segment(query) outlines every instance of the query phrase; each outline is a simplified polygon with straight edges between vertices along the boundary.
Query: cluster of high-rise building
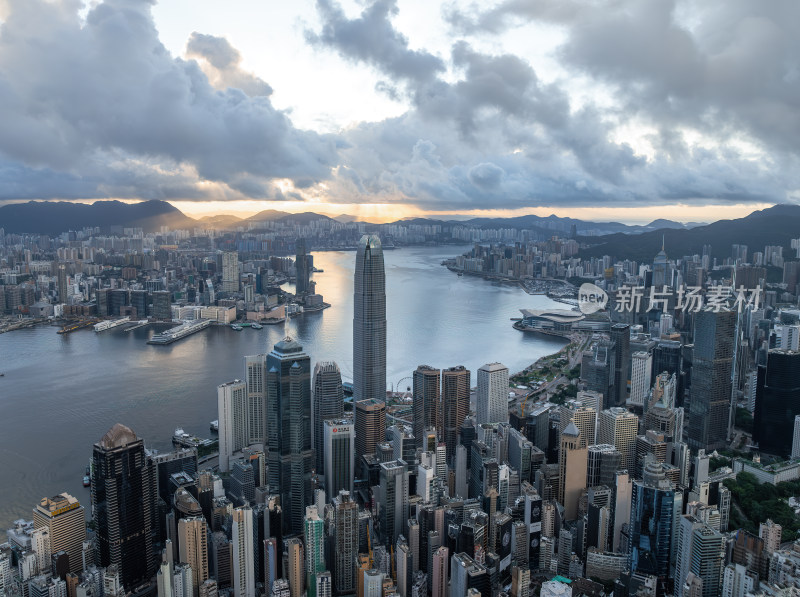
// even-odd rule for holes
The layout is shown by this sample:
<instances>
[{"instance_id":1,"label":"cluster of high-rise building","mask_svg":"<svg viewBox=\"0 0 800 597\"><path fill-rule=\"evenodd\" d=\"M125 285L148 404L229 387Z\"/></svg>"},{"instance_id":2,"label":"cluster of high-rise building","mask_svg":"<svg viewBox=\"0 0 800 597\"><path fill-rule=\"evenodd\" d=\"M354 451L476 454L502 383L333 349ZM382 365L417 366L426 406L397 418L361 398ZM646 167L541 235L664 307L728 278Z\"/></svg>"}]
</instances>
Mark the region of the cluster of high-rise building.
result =
<instances>
[{"instance_id":1,"label":"cluster of high-rise building","mask_svg":"<svg viewBox=\"0 0 800 597\"><path fill-rule=\"evenodd\" d=\"M472 373L463 366L422 364L411 373L411 405L386 392L387 318L383 248L377 235L364 235L355 257L353 333L353 399L346 402L340 367L333 361L312 362L302 345L288 336L263 354L243 356L243 377L217 386L219 449L217 457L200 460L192 448L163 454L148 449L134 431L117 423L92 447L90 511L68 493L46 498L33 508L33 521L18 520L0 551L0 593L24 597L120 597L124 595L171 597L333 597L520 597L549 596L736 597L792 594L800 589L800 543L782 544L782 527L770 520L762 520L758 535L731 529L733 499L725 481L748 467L768 466L743 460L711 471L713 451L735 446L780 458L800 458L800 310L752 303L741 309L650 309L648 304L610 318L606 329L584 337L579 378L569 382L569 398L548 401L546 392L519 405L511 391L508 367L490 362ZM647 268L605 266L600 282L613 299L624 281L671 288L693 275L696 282L713 271L707 258L674 263L663 250ZM509 249L481 248L471 259L487 260L501 271L533 275L543 246ZM219 292L238 293L244 272L237 256L226 253L220 262ZM759 263L747 264L747 247L735 246L731 264L739 280L764 281ZM303 241L295 246L298 292L314 294L307 277L313 264ZM771 469L771 482L800 477L800 460ZM754 414L752 438L734 428L738 408ZM571 259L571 242L554 241L549 249ZM59 294L70 283L65 269L57 272ZM776 251L764 251L770 264L778 258Z\"/></svg>"}]
</instances>

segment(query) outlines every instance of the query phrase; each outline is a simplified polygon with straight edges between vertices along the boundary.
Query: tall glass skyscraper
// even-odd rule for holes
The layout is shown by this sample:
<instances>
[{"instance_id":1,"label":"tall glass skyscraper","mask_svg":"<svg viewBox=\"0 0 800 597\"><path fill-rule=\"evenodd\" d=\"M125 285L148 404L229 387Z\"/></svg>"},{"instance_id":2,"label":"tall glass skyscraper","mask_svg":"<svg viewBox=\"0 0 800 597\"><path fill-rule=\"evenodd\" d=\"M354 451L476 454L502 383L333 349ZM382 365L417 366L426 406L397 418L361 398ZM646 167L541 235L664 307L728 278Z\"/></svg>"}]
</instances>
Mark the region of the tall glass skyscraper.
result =
<instances>
[{"instance_id":1,"label":"tall glass skyscraper","mask_svg":"<svg viewBox=\"0 0 800 597\"><path fill-rule=\"evenodd\" d=\"M700 311L695 316L691 401L689 406L688 445L694 451L701 449L712 450L725 447L731 411L732 373L733 352L737 313L733 311L726 312Z\"/></svg>"},{"instance_id":2,"label":"tall glass skyscraper","mask_svg":"<svg viewBox=\"0 0 800 597\"><path fill-rule=\"evenodd\" d=\"M381 243L376 235L364 235L360 240L356 256L356 268L354 278L353 356L354 400L374 399L383 402L386 398L386 302L384 261Z\"/></svg>"},{"instance_id":3,"label":"tall glass skyscraper","mask_svg":"<svg viewBox=\"0 0 800 597\"><path fill-rule=\"evenodd\" d=\"M791 455L794 432L795 416L800 414L800 352L784 349L773 349L768 352L766 364L758 367L754 431L753 436L762 452L785 457Z\"/></svg>"},{"instance_id":4,"label":"tall glass skyscraper","mask_svg":"<svg viewBox=\"0 0 800 597\"><path fill-rule=\"evenodd\" d=\"M267 412L269 427L267 431L269 455L269 483L271 491L280 495L284 516L284 532L298 535L303 533L304 507L311 504L311 473L314 463L311 441L311 402L310 359L299 343L288 337L277 343L267 357Z\"/></svg>"},{"instance_id":5,"label":"tall glass skyscraper","mask_svg":"<svg viewBox=\"0 0 800 597\"><path fill-rule=\"evenodd\" d=\"M131 590L155 574L156 562L152 541L152 533L155 520L154 488L155 480L154 470L146 456L143 442L130 428L117 423L94 445L91 487L91 501L96 533L95 564L104 567L116 566L123 586Z\"/></svg>"},{"instance_id":6,"label":"tall glass skyscraper","mask_svg":"<svg viewBox=\"0 0 800 597\"><path fill-rule=\"evenodd\" d=\"M318 362L314 367L313 382L312 419L313 435L313 448L315 452L315 464L317 472L321 474L324 470L325 462L324 421L341 418L344 413L344 395L340 370L336 362Z\"/></svg>"}]
</instances>

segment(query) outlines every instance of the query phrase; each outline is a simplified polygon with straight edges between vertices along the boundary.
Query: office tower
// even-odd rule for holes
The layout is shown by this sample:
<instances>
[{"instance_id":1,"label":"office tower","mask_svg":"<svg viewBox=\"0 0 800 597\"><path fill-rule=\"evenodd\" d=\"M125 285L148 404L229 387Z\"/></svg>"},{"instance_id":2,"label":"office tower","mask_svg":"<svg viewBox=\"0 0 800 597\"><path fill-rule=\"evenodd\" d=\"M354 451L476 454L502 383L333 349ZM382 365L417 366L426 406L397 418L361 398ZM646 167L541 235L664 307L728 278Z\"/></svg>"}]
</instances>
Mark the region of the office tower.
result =
<instances>
[{"instance_id":1,"label":"office tower","mask_svg":"<svg viewBox=\"0 0 800 597\"><path fill-rule=\"evenodd\" d=\"M69 558L69 571L75 573L81 572L83 568L82 557L83 543L86 539L86 532L85 509L76 498L65 492L49 498L43 498L33 510L33 518L34 528L44 528L48 530L50 549L51 553L66 552Z\"/></svg>"},{"instance_id":2,"label":"office tower","mask_svg":"<svg viewBox=\"0 0 800 597\"><path fill-rule=\"evenodd\" d=\"M477 375L476 420L478 425L489 423L508 422L508 407L509 373L508 368L499 363L490 363L479 368Z\"/></svg>"},{"instance_id":3,"label":"office tower","mask_svg":"<svg viewBox=\"0 0 800 597\"><path fill-rule=\"evenodd\" d=\"M632 474L635 464L635 443L638 430L638 416L620 407L614 407L602 411L599 415L599 428L597 438L597 443L613 445L621 454L620 468L629 470Z\"/></svg>"},{"instance_id":4,"label":"office tower","mask_svg":"<svg viewBox=\"0 0 800 597\"><path fill-rule=\"evenodd\" d=\"M323 469L325 478L325 488L328 496L336 496L341 489L352 493L354 480L355 430L351 421L342 419L324 420L324 439L323 443L325 455L325 461Z\"/></svg>"},{"instance_id":5,"label":"office tower","mask_svg":"<svg viewBox=\"0 0 800 597\"><path fill-rule=\"evenodd\" d=\"M586 487L587 465L587 449L581 440L579 428L571 422L561 434L559 458L559 496L558 500L564 507L565 520L576 520L578 513L578 503L581 493Z\"/></svg>"},{"instance_id":6,"label":"office tower","mask_svg":"<svg viewBox=\"0 0 800 597\"><path fill-rule=\"evenodd\" d=\"M68 296L68 281L67 277L66 264L58 264L57 278L58 290L58 298L61 303L66 303Z\"/></svg>"},{"instance_id":7,"label":"office tower","mask_svg":"<svg viewBox=\"0 0 800 597\"><path fill-rule=\"evenodd\" d=\"M319 516L318 510L316 506L307 506L304 525L305 563L306 585L308 592L308 597L318 597L316 594L316 575L326 570L326 566L324 556L324 542L325 538L324 527L324 522Z\"/></svg>"},{"instance_id":8,"label":"office tower","mask_svg":"<svg viewBox=\"0 0 800 597\"><path fill-rule=\"evenodd\" d=\"M51 550L49 530L46 526L33 529L30 537L31 543L31 549L36 557L36 571L41 574L49 571L53 552Z\"/></svg>"},{"instance_id":9,"label":"office tower","mask_svg":"<svg viewBox=\"0 0 800 597\"><path fill-rule=\"evenodd\" d=\"M156 561L153 545L155 479L153 469L146 457L143 440L138 438L132 430L118 422L94 445L91 487L91 501L95 527L95 564L104 567L117 566L123 586L131 589L152 577L156 568Z\"/></svg>"},{"instance_id":10,"label":"office tower","mask_svg":"<svg viewBox=\"0 0 800 597\"><path fill-rule=\"evenodd\" d=\"M432 428L440 430L439 415L440 387L440 370L427 365L420 365L413 373L413 392L412 399L413 421L413 433L417 442L417 446L427 452L427 448L424 444L424 438L427 431Z\"/></svg>"},{"instance_id":11,"label":"office tower","mask_svg":"<svg viewBox=\"0 0 800 597\"><path fill-rule=\"evenodd\" d=\"M301 238L296 240L296 257L295 261L296 277L296 295L299 296L308 292L309 290L311 263L310 255L306 253L306 240ZM309 591L314 590L309 585Z\"/></svg>"},{"instance_id":12,"label":"office tower","mask_svg":"<svg viewBox=\"0 0 800 597\"><path fill-rule=\"evenodd\" d=\"M354 277L353 359L354 398L358 401L372 399L381 402L386 400L386 305L384 259L380 239L374 235L364 235L359 243L356 255L356 267Z\"/></svg>"},{"instance_id":13,"label":"office tower","mask_svg":"<svg viewBox=\"0 0 800 597\"><path fill-rule=\"evenodd\" d=\"M651 387L652 357L651 353L643 351L637 351L632 354L631 359L631 388L629 401L632 405L645 408L647 400Z\"/></svg>"},{"instance_id":14,"label":"office tower","mask_svg":"<svg viewBox=\"0 0 800 597\"><path fill-rule=\"evenodd\" d=\"M207 524L204 517L195 517L183 518L178 521L178 535L179 561L190 566L193 572L192 581L192 591L195 597L199 597L199 588L209 577L207 537Z\"/></svg>"},{"instance_id":15,"label":"office tower","mask_svg":"<svg viewBox=\"0 0 800 597\"><path fill-rule=\"evenodd\" d=\"M299 343L288 337L277 343L267 357L267 414L270 424L267 430L269 455L269 483L271 492L280 496L284 515L284 532L302 534L305 505L311 504L311 471L314 465L313 452L311 448L311 415L310 360Z\"/></svg>"},{"instance_id":16,"label":"office tower","mask_svg":"<svg viewBox=\"0 0 800 597\"><path fill-rule=\"evenodd\" d=\"M684 402L684 380L682 352L682 346L679 341L667 340L660 340L653 350L652 375L654 377L664 372L675 375L677 383L675 406L683 406Z\"/></svg>"},{"instance_id":17,"label":"office tower","mask_svg":"<svg viewBox=\"0 0 800 597\"><path fill-rule=\"evenodd\" d=\"M443 440L446 446L447 456L447 462L452 463L455 457L459 431L466 417L469 413L470 401L470 371L463 366L457 366L442 370L442 414L444 433Z\"/></svg>"},{"instance_id":18,"label":"office tower","mask_svg":"<svg viewBox=\"0 0 800 597\"><path fill-rule=\"evenodd\" d=\"M655 257L653 263L653 269L652 286L656 287L657 290L661 290L665 285L671 285L671 274L668 259L662 239L662 249Z\"/></svg>"},{"instance_id":19,"label":"office tower","mask_svg":"<svg viewBox=\"0 0 800 597\"><path fill-rule=\"evenodd\" d=\"M687 580L688 575L692 574L702 581L701 597L719 597L725 556L725 544L724 537L716 530L692 516L686 515L680 517L675 540L678 544L675 566L675 597L687 597L684 586Z\"/></svg>"},{"instance_id":20,"label":"office tower","mask_svg":"<svg viewBox=\"0 0 800 597\"><path fill-rule=\"evenodd\" d=\"M768 552L772 553L780 549L782 533L782 526L775 523L770 518L765 522L759 524L759 536L764 542L764 549Z\"/></svg>"},{"instance_id":21,"label":"office tower","mask_svg":"<svg viewBox=\"0 0 800 597\"><path fill-rule=\"evenodd\" d=\"M245 368L245 377L247 401L247 445L264 443L266 435L266 354L244 356Z\"/></svg>"},{"instance_id":22,"label":"office tower","mask_svg":"<svg viewBox=\"0 0 800 597\"><path fill-rule=\"evenodd\" d=\"M535 447L531 442L527 440L523 434L513 428L509 434L508 443L508 464L518 472L520 481L533 481L532 458Z\"/></svg>"},{"instance_id":23,"label":"office tower","mask_svg":"<svg viewBox=\"0 0 800 597\"><path fill-rule=\"evenodd\" d=\"M386 436L386 402L373 399L367 399L355 402L354 413L356 444L355 455L357 467L364 455L374 455L378 444L384 441Z\"/></svg>"},{"instance_id":24,"label":"office tower","mask_svg":"<svg viewBox=\"0 0 800 597\"><path fill-rule=\"evenodd\" d=\"M295 537L287 540L286 544L288 557L288 580L291 597L303 597L305 590L305 585L304 581L305 577L304 554L304 550L302 542L299 538Z\"/></svg>"},{"instance_id":25,"label":"office tower","mask_svg":"<svg viewBox=\"0 0 800 597\"><path fill-rule=\"evenodd\" d=\"M233 554L232 567L232 584L234 592L234 597L255 597L255 580L253 538L253 513L249 506L233 509L232 518L232 550Z\"/></svg>"},{"instance_id":26,"label":"office tower","mask_svg":"<svg viewBox=\"0 0 800 597\"><path fill-rule=\"evenodd\" d=\"M239 291L239 269L238 252L232 251L222 253L222 291L227 292L234 293Z\"/></svg>"},{"instance_id":27,"label":"office tower","mask_svg":"<svg viewBox=\"0 0 800 597\"><path fill-rule=\"evenodd\" d=\"M238 380L221 384L217 389L219 436L219 471L224 472L230 471L230 461L233 454L241 450L248 445L247 404L247 387L245 383Z\"/></svg>"},{"instance_id":28,"label":"office tower","mask_svg":"<svg viewBox=\"0 0 800 597\"><path fill-rule=\"evenodd\" d=\"M784 457L792 453L795 417L800 414L800 352L781 349L768 350L766 364L758 367L758 371L753 439L758 442L760 451Z\"/></svg>"},{"instance_id":29,"label":"office tower","mask_svg":"<svg viewBox=\"0 0 800 597\"><path fill-rule=\"evenodd\" d=\"M439 546L433 554L432 563L432 570L429 570L429 576L432 580L431 585L431 597L447 597L449 580L448 576L449 556L449 552L448 548L444 546Z\"/></svg>"},{"instance_id":30,"label":"office tower","mask_svg":"<svg viewBox=\"0 0 800 597\"><path fill-rule=\"evenodd\" d=\"M450 597L467 597L472 589L476 590L480 592L481 597L491 597L492 592L490 578L486 567L475 560L466 553L457 553L451 557L450 577L451 575Z\"/></svg>"},{"instance_id":31,"label":"office tower","mask_svg":"<svg viewBox=\"0 0 800 597\"><path fill-rule=\"evenodd\" d=\"M614 343L605 335L596 335L593 339L589 350L583 353L582 357L580 378L586 382L588 389L603 394L604 408L617 407L616 400L618 395L614 381L616 369L616 355ZM627 362L625 366L627 371Z\"/></svg>"},{"instance_id":32,"label":"office tower","mask_svg":"<svg viewBox=\"0 0 800 597\"><path fill-rule=\"evenodd\" d=\"M666 582L669 571L676 520L681 511L681 494L674 491L671 483L666 477L663 470L664 465L650 461L645 464L642 480L635 480L632 486L631 507L629 527L628 564L630 572L655 576L662 583Z\"/></svg>"},{"instance_id":33,"label":"office tower","mask_svg":"<svg viewBox=\"0 0 800 597\"><path fill-rule=\"evenodd\" d=\"M693 361L691 377L691 398L688 416L688 446L694 451L701 449L712 450L725 447L731 410L733 344L737 313L735 311L725 312L701 311L695 314Z\"/></svg>"},{"instance_id":34,"label":"office tower","mask_svg":"<svg viewBox=\"0 0 800 597\"><path fill-rule=\"evenodd\" d=\"M570 423L574 423L580 432L581 438L581 443L583 447L594 444L596 439L596 427L598 415L597 411L593 408L585 406L576 400L572 400L567 403L560 406L559 433L562 433Z\"/></svg>"},{"instance_id":35,"label":"office tower","mask_svg":"<svg viewBox=\"0 0 800 597\"><path fill-rule=\"evenodd\" d=\"M610 487L614 485L617 471L621 469L621 455L619 451L611 445L607 444L595 444L588 447L588 456L587 487L592 487L603 485Z\"/></svg>"},{"instance_id":36,"label":"office tower","mask_svg":"<svg viewBox=\"0 0 800 597\"><path fill-rule=\"evenodd\" d=\"M344 395L340 370L336 362L319 362L314 366L313 381L312 423L314 432L312 446L315 452L315 468L318 473L322 473L325 469L326 458L324 436L324 421L330 419L342 419L344 412Z\"/></svg>"},{"instance_id":37,"label":"office tower","mask_svg":"<svg viewBox=\"0 0 800 597\"><path fill-rule=\"evenodd\" d=\"M622 323L616 323L611 326L610 333L611 340L614 345L615 356L614 383L617 394L615 404L617 406L623 406L627 399L628 375L629 371L631 354L630 349L630 325Z\"/></svg>"},{"instance_id":38,"label":"office tower","mask_svg":"<svg viewBox=\"0 0 800 597\"><path fill-rule=\"evenodd\" d=\"M758 574L748 571L746 567L740 564L731 563L724 567L721 597L745 597L745 595L754 593L759 584L759 579Z\"/></svg>"},{"instance_id":39,"label":"office tower","mask_svg":"<svg viewBox=\"0 0 800 597\"><path fill-rule=\"evenodd\" d=\"M409 493L409 476L405 462L401 460L397 460L380 464L379 476L380 482L379 486L378 519L381 540L386 545L393 545L403 530L405 524L408 519Z\"/></svg>"},{"instance_id":40,"label":"office tower","mask_svg":"<svg viewBox=\"0 0 800 597\"><path fill-rule=\"evenodd\" d=\"M356 563L359 547L358 508L357 503L350 498L352 494L346 491L340 491L333 501L334 515L334 560L331 567L334 581L334 592L337 596L350 595L356 591Z\"/></svg>"},{"instance_id":41,"label":"office tower","mask_svg":"<svg viewBox=\"0 0 800 597\"><path fill-rule=\"evenodd\" d=\"M359 582L361 589L358 597L383 597L383 586L385 575L382 571L375 569L366 569L360 572L361 577Z\"/></svg>"}]
</instances>

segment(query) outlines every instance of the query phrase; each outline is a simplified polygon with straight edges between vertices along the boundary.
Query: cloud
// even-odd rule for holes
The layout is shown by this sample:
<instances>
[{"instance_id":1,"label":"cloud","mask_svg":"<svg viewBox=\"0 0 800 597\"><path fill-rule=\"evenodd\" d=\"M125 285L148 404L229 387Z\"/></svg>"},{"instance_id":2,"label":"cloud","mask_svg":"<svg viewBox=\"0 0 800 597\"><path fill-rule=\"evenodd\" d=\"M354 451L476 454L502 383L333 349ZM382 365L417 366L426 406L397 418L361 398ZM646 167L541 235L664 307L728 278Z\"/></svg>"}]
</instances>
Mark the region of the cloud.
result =
<instances>
[{"instance_id":1,"label":"cloud","mask_svg":"<svg viewBox=\"0 0 800 597\"><path fill-rule=\"evenodd\" d=\"M795 152L783 153L777 160L755 157L733 141L743 114L737 109L726 113L721 92L706 92L723 74L709 76L708 46L715 44L732 52L731 40L715 39L710 31L694 32L677 22L672 1L656 0L651 5L623 0L603 2L526 2L507 0L486 11L448 9L445 14L458 32L480 36L533 20L563 26L569 35L557 54L568 69L614 91L614 102L596 103L590 98L576 104L568 81L543 82L529 62L514 54L479 51L468 40L455 41L447 61L448 69L425 70L425 76L401 76L383 48L389 39L394 57L411 52L407 40L396 32L386 33L393 3L376 2L367 6L359 17L347 19L339 6L329 1L317 3L323 31L347 31L348 35L307 34L316 45L373 66L403 86L411 102L408 112L401 117L359 126L345 132L350 148L341 154L345 164L359 173L365 192L360 197L347 193L355 201L378 195L382 201L407 200L432 208L518 207L548 205L637 205L682 202L788 200L799 185ZM642 136L653 150L645 156L616 134L621 126L652 128L656 133ZM361 40L361 30L374 22L374 14L380 14L381 39L352 48L351 36ZM741 22L764 46L769 28L759 17L757 23ZM720 23L720 14L703 14L704 23ZM753 42L747 46L762 60L766 51ZM700 130L702 134L690 144L683 133ZM769 139L756 138L767 152L773 145ZM739 5L728 16L735 23L743 6ZM782 78L793 81L791 67L784 67ZM797 111L786 121L792 134ZM697 102L693 97L705 94L714 100ZM800 136L786 133L787 141L797 142ZM782 62L792 64L787 54Z\"/></svg>"},{"instance_id":2,"label":"cloud","mask_svg":"<svg viewBox=\"0 0 800 597\"><path fill-rule=\"evenodd\" d=\"M331 0L317 0L316 7L323 21L322 29L318 32L306 30L306 39L313 45L335 47L342 56L351 60L362 61L377 67L388 74L399 79L417 81L427 81L432 79L439 73L445 70L445 64L441 59L427 52L410 50L407 39L392 26L390 18L398 12L396 0L377 0L368 5L357 19L348 19L339 5Z\"/></svg>"},{"instance_id":3,"label":"cloud","mask_svg":"<svg viewBox=\"0 0 800 597\"><path fill-rule=\"evenodd\" d=\"M272 87L264 81L250 73L242 71L240 67L241 58L240 54L225 38L193 32L187 44L186 55L192 58L204 59L210 68L204 71L209 77L216 88L223 90L230 87L240 89L249 96L270 96L273 91Z\"/></svg>"},{"instance_id":4,"label":"cloud","mask_svg":"<svg viewBox=\"0 0 800 597\"><path fill-rule=\"evenodd\" d=\"M234 189L236 198L270 196L270 178L287 178L302 182L326 180L337 162L337 138L295 128L285 113L275 109L268 99L271 89L265 82L239 70L240 54L221 38L193 34L188 46L189 55L201 57L218 76L216 89L196 61L171 57L159 40L150 11L150 3L138 0L108 0L93 7L81 23L76 2L53 3L42 0L10 0L8 16L0 31L0 155L13 170L43 172L43 180L76 180L80 185L66 185L64 193L80 190L86 196L135 194L144 197L162 192L170 198L205 197L205 191L187 192L204 181L217 183L211 187ZM1 185L0 198L55 194L49 185L32 183L26 193L16 185ZM169 178L163 171L180 167L182 184L154 190L152 185Z\"/></svg>"}]
</instances>

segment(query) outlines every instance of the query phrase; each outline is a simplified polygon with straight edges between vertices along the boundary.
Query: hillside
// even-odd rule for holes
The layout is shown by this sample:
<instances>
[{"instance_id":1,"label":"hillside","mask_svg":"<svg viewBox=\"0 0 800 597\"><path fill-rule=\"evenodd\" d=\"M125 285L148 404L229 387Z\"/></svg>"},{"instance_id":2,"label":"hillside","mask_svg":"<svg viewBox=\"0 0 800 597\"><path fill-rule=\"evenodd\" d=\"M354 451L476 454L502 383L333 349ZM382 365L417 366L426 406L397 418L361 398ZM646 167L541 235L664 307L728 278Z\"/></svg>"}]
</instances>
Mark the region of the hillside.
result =
<instances>
[{"instance_id":1,"label":"hillside","mask_svg":"<svg viewBox=\"0 0 800 597\"><path fill-rule=\"evenodd\" d=\"M618 233L601 237L587 237L580 239L593 245L581 253L586 257L610 255L617 259L628 259L648 262L661 250L662 238L669 258L678 258L685 255L702 254L704 245L712 245L712 256L721 259L730 256L732 243L748 245L749 254L762 250L767 245L783 245L785 257L794 254L789 251L791 239L800 237L800 205L777 205L770 208L754 212L743 218L731 220L721 220L710 224L689 229L663 229L635 235Z\"/></svg>"}]
</instances>

